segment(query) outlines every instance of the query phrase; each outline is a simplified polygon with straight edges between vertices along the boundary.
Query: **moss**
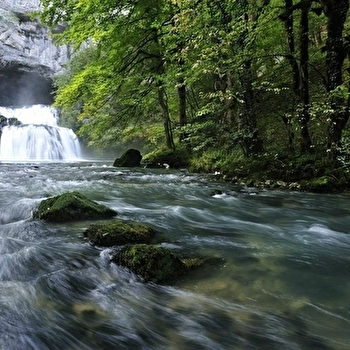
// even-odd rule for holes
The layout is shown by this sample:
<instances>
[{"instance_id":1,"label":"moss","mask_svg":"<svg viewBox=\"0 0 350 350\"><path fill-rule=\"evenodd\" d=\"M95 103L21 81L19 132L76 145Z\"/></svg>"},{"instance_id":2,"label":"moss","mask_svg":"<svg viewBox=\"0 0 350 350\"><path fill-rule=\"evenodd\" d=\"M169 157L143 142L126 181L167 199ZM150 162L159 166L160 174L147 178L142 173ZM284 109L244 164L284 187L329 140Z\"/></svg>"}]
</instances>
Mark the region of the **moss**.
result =
<instances>
[{"instance_id":1,"label":"moss","mask_svg":"<svg viewBox=\"0 0 350 350\"><path fill-rule=\"evenodd\" d=\"M100 246L105 246L122 245L130 243L150 243L151 239L155 235L155 231L151 228L143 224L131 223L126 223L119 220L115 220L106 224L94 224L90 225L84 233L84 235L92 244Z\"/></svg>"},{"instance_id":2,"label":"moss","mask_svg":"<svg viewBox=\"0 0 350 350\"><path fill-rule=\"evenodd\" d=\"M301 189L304 190L315 192L326 192L331 191L335 188L336 184L334 179L332 177L326 176L320 176L322 177L315 178L308 181L302 181L301 184Z\"/></svg>"},{"instance_id":3,"label":"moss","mask_svg":"<svg viewBox=\"0 0 350 350\"><path fill-rule=\"evenodd\" d=\"M182 259L183 264L184 263L186 270L193 270L198 268L202 266L207 260L207 259L202 258L199 257L195 258L186 258Z\"/></svg>"},{"instance_id":4,"label":"moss","mask_svg":"<svg viewBox=\"0 0 350 350\"><path fill-rule=\"evenodd\" d=\"M317 192L336 192L350 190L350 182L349 169L337 159L332 158L323 152L316 152L298 156L287 154L266 154L258 156L242 158L238 156L234 157L235 153L226 155L222 152L218 152L205 153L195 161L191 161L191 171L217 172L221 178L226 181L230 181L256 187L281 188ZM205 166L202 164L207 154L216 156L209 158L210 162ZM222 157L227 157L227 162L222 162Z\"/></svg>"},{"instance_id":5,"label":"moss","mask_svg":"<svg viewBox=\"0 0 350 350\"><path fill-rule=\"evenodd\" d=\"M127 245L117 252L112 259L113 262L127 268L135 274L140 276L145 282L161 283L170 282L175 282L176 279L192 270L194 270L208 264L216 267L223 264L223 258L188 257L184 258L168 249L157 245L136 244L134 245Z\"/></svg>"},{"instance_id":6,"label":"moss","mask_svg":"<svg viewBox=\"0 0 350 350\"><path fill-rule=\"evenodd\" d=\"M169 165L170 168L176 168L187 167L189 163L189 155L188 151L184 148L179 148L174 151L169 149L160 149L148 154L143 157L143 163L150 167L161 167L165 164Z\"/></svg>"},{"instance_id":7,"label":"moss","mask_svg":"<svg viewBox=\"0 0 350 350\"><path fill-rule=\"evenodd\" d=\"M111 259L116 263L127 268L134 273L142 277L145 282L163 283L171 280L181 275L187 271L187 268L184 262L174 253L170 250L160 246L143 244L138 244L134 245L129 245L125 246Z\"/></svg>"},{"instance_id":8,"label":"moss","mask_svg":"<svg viewBox=\"0 0 350 350\"><path fill-rule=\"evenodd\" d=\"M123 153L121 157L116 159L113 164L113 166L118 167L136 167L140 166L140 163L142 159L142 155L141 154L138 150L134 149L128 149L127 151Z\"/></svg>"},{"instance_id":9,"label":"moss","mask_svg":"<svg viewBox=\"0 0 350 350\"><path fill-rule=\"evenodd\" d=\"M90 200L78 192L74 192L70 192L43 200L38 207L33 213L33 218L38 219L55 222L62 222L76 220L106 218L115 216L117 212L105 206Z\"/></svg>"}]
</instances>

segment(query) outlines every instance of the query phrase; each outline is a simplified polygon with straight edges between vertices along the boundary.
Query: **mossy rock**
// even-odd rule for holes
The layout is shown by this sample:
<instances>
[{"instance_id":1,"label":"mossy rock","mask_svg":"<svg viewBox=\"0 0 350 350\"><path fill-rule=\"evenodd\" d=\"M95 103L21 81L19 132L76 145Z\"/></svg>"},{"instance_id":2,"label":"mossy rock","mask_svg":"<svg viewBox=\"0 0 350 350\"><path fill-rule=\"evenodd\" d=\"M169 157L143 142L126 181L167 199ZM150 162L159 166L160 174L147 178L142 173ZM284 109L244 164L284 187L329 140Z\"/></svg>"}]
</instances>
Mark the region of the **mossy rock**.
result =
<instances>
[{"instance_id":1,"label":"mossy rock","mask_svg":"<svg viewBox=\"0 0 350 350\"><path fill-rule=\"evenodd\" d=\"M139 151L135 149L128 149L127 151L123 153L121 157L116 159L115 160L113 164L114 167L139 167L142 159L142 155L141 155L140 151Z\"/></svg>"},{"instance_id":2,"label":"mossy rock","mask_svg":"<svg viewBox=\"0 0 350 350\"><path fill-rule=\"evenodd\" d=\"M33 218L54 222L61 222L77 220L82 220L110 218L118 214L117 212L105 206L90 200L78 192L74 191L75 192L70 192L43 200L38 207L33 213Z\"/></svg>"},{"instance_id":3,"label":"mossy rock","mask_svg":"<svg viewBox=\"0 0 350 350\"><path fill-rule=\"evenodd\" d=\"M124 245L130 243L150 243L152 239L156 232L151 228L146 225L137 223L129 223L123 222L119 220L115 220L105 224L93 224L88 227L84 233L84 235L92 244L100 246L108 247L116 245Z\"/></svg>"},{"instance_id":4,"label":"mossy rock","mask_svg":"<svg viewBox=\"0 0 350 350\"><path fill-rule=\"evenodd\" d=\"M301 189L305 191L320 192L320 193L324 192L328 192L334 190L336 186L336 182L334 178L327 176L320 176L322 177L315 178L308 181L301 181Z\"/></svg>"},{"instance_id":5,"label":"mossy rock","mask_svg":"<svg viewBox=\"0 0 350 350\"><path fill-rule=\"evenodd\" d=\"M135 274L140 276L145 282L161 283L173 281L173 280L191 270L201 266L204 262L204 260L199 258L189 259L182 259L169 249L156 245L138 244L133 245L126 245L119 251L115 255L112 259L113 262L127 268Z\"/></svg>"},{"instance_id":6,"label":"mossy rock","mask_svg":"<svg viewBox=\"0 0 350 350\"><path fill-rule=\"evenodd\" d=\"M144 165L148 168L161 168L165 167L176 168L187 167L189 164L189 155L188 151L184 148L180 148L174 151L167 149L160 149L146 155L143 160Z\"/></svg>"},{"instance_id":7,"label":"mossy rock","mask_svg":"<svg viewBox=\"0 0 350 350\"><path fill-rule=\"evenodd\" d=\"M222 262L222 259L208 259L200 257L195 257L193 258L182 258L181 260L185 266L185 272L192 270L194 270L202 266L206 263L214 262L218 261Z\"/></svg>"}]
</instances>

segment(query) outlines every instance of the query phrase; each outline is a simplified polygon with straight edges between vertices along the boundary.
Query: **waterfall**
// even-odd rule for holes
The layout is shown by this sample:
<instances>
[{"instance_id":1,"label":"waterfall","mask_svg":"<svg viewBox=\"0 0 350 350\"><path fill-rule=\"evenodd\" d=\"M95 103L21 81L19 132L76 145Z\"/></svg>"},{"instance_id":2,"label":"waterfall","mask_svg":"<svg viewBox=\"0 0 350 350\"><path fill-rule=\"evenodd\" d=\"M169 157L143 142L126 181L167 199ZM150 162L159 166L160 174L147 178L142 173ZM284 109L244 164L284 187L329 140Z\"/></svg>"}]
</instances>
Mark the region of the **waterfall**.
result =
<instances>
[{"instance_id":1,"label":"waterfall","mask_svg":"<svg viewBox=\"0 0 350 350\"><path fill-rule=\"evenodd\" d=\"M2 125L0 145L0 161L66 161L79 160L81 157L81 153L79 141L76 135L71 129L59 126L59 116L57 110L50 106L40 105L34 105L29 107L17 108L10 108L0 107L0 129Z\"/></svg>"}]
</instances>

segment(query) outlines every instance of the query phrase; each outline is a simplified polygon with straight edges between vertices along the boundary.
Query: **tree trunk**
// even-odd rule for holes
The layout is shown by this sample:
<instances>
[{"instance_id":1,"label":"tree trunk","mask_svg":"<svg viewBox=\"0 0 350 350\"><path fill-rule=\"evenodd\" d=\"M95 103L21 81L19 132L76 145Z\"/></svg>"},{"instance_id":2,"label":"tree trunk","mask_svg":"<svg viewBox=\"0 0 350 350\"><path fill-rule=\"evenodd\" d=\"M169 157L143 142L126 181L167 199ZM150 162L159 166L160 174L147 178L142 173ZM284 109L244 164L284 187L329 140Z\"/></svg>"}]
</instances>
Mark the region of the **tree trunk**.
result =
<instances>
[{"instance_id":1,"label":"tree trunk","mask_svg":"<svg viewBox=\"0 0 350 350\"><path fill-rule=\"evenodd\" d=\"M300 82L300 100L301 104L299 108L298 120L301 130L301 152L304 153L310 152L311 148L311 140L308 129L308 125L310 118L309 105L310 101L309 92L309 74L308 70L309 52L309 14L311 5L311 1L307 1L301 9L300 28L300 71L301 75Z\"/></svg>"},{"instance_id":2,"label":"tree trunk","mask_svg":"<svg viewBox=\"0 0 350 350\"><path fill-rule=\"evenodd\" d=\"M178 118L180 130L179 135L179 141L180 143L185 140L187 136L185 132L184 133L183 128L187 123L187 91L184 78L183 77L185 60L180 56L176 63L178 68L178 73L179 75L177 91L179 102L179 113ZM184 45L183 41L180 38L177 42L176 49L179 52L183 51Z\"/></svg>"},{"instance_id":3,"label":"tree trunk","mask_svg":"<svg viewBox=\"0 0 350 350\"><path fill-rule=\"evenodd\" d=\"M239 74L239 79L242 90L242 98L243 102L241 106L241 112L239 117L240 121L239 123L241 127L241 144L246 157L263 153L263 144L258 131L255 103L253 86L252 67L251 68L252 63L251 59L247 58L243 60ZM248 26L249 16L248 11L249 5L248 0L240 0L239 3L242 13L242 19L247 23L246 27L241 34L239 39L236 44L239 50L244 54L245 43L248 36Z\"/></svg>"},{"instance_id":4,"label":"tree trunk","mask_svg":"<svg viewBox=\"0 0 350 350\"><path fill-rule=\"evenodd\" d=\"M179 139L180 142L184 141L186 137L186 133L181 129L187 124L186 101L186 97L187 95L186 91L186 87L183 82L182 78L177 89L179 101L179 124L180 128Z\"/></svg>"},{"instance_id":5,"label":"tree trunk","mask_svg":"<svg viewBox=\"0 0 350 350\"><path fill-rule=\"evenodd\" d=\"M154 40L158 44L160 51L156 57L154 71L157 74L155 79L158 95L158 101L162 111L162 117L165 135L166 147L170 149L175 150L175 145L172 130L172 125L170 117L168 101L167 94L166 90L163 84L162 77L166 75L165 69L164 62L162 58L163 57L162 53L163 49L159 41L159 37L156 29L152 29L155 31Z\"/></svg>"},{"instance_id":6,"label":"tree trunk","mask_svg":"<svg viewBox=\"0 0 350 350\"><path fill-rule=\"evenodd\" d=\"M291 120L291 116L290 116L286 114L282 116L282 119L286 127L288 136L288 146L291 153L293 153L295 152L294 145L294 133L292 124Z\"/></svg>"},{"instance_id":7,"label":"tree trunk","mask_svg":"<svg viewBox=\"0 0 350 350\"><path fill-rule=\"evenodd\" d=\"M328 35L326 45L327 53L326 58L327 80L327 89L330 94L343 83L342 74L342 67L346 54L342 37L344 26L349 8L349 0L339 0L335 1L329 0L322 0L321 2L324 7L324 11L328 19L327 28ZM333 111L330 117L330 123L328 135L328 149L330 149L332 154L336 153L337 148L340 147L341 143L342 132L349 118L349 114L345 98L333 96L331 94L331 108Z\"/></svg>"},{"instance_id":8,"label":"tree trunk","mask_svg":"<svg viewBox=\"0 0 350 350\"><path fill-rule=\"evenodd\" d=\"M293 11L291 10L293 6L293 0L285 0L285 10L286 16L283 18L287 37L288 49L287 59L290 65L292 73L292 89L294 98L293 99L293 107L299 104L300 94L300 77L299 66L297 61L295 57L295 50L294 27L294 22ZM288 134L288 142L289 150L294 154L294 135L292 123L292 118L285 115L282 118L286 126Z\"/></svg>"},{"instance_id":9,"label":"tree trunk","mask_svg":"<svg viewBox=\"0 0 350 350\"><path fill-rule=\"evenodd\" d=\"M158 98L162 111L162 116L165 134L166 142L166 146L171 149L175 151L175 146L173 138L171 122L168 105L167 96L165 89L160 85L158 85Z\"/></svg>"},{"instance_id":10,"label":"tree trunk","mask_svg":"<svg viewBox=\"0 0 350 350\"><path fill-rule=\"evenodd\" d=\"M242 66L242 70L239 77L241 86L243 91L243 102L241 110L240 118L240 122L242 130L242 140L241 140L243 149L246 156L250 156L260 154L263 152L263 144L258 132L256 113L255 105L254 94L252 83L251 66L251 61L247 59L243 62Z\"/></svg>"},{"instance_id":11,"label":"tree trunk","mask_svg":"<svg viewBox=\"0 0 350 350\"><path fill-rule=\"evenodd\" d=\"M293 6L293 0L285 0L285 5L286 17L284 21L287 38L289 53L287 56L287 58L292 70L293 91L295 98L295 100L299 99L300 93L300 78L299 67L297 61L295 57L295 48L294 31L293 27L294 27L293 11L289 11Z\"/></svg>"}]
</instances>

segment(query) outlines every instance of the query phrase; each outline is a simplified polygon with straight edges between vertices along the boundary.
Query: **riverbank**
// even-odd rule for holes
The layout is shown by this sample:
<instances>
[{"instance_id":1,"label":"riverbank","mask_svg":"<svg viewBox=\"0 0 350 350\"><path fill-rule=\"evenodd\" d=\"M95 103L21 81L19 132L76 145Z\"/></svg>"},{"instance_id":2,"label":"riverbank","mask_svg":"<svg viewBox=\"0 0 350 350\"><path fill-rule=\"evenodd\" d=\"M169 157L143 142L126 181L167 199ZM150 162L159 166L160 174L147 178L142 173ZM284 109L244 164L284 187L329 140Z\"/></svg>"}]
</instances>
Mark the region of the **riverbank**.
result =
<instances>
[{"instance_id":1,"label":"riverbank","mask_svg":"<svg viewBox=\"0 0 350 350\"><path fill-rule=\"evenodd\" d=\"M331 193L348 191L350 187L350 180L348 167L340 161L315 155L307 155L309 156L290 158L275 158L267 156L263 156L253 159L246 159L235 164L230 168L223 171L222 178L228 181L243 183L248 186L252 186L261 188L284 189L324 193Z\"/></svg>"},{"instance_id":2,"label":"riverbank","mask_svg":"<svg viewBox=\"0 0 350 350\"><path fill-rule=\"evenodd\" d=\"M189 154L184 149L177 151L158 151L145 156L146 163L157 164L160 166L166 165L174 168L186 168L192 172L213 174L217 179L219 178L228 182L237 183L251 187L292 190L325 193L346 192L350 190L350 178L349 165L341 158L336 159L320 154L310 154L302 156L279 156L263 155L256 157L244 158L226 154L218 153L197 155Z\"/></svg>"}]
</instances>

